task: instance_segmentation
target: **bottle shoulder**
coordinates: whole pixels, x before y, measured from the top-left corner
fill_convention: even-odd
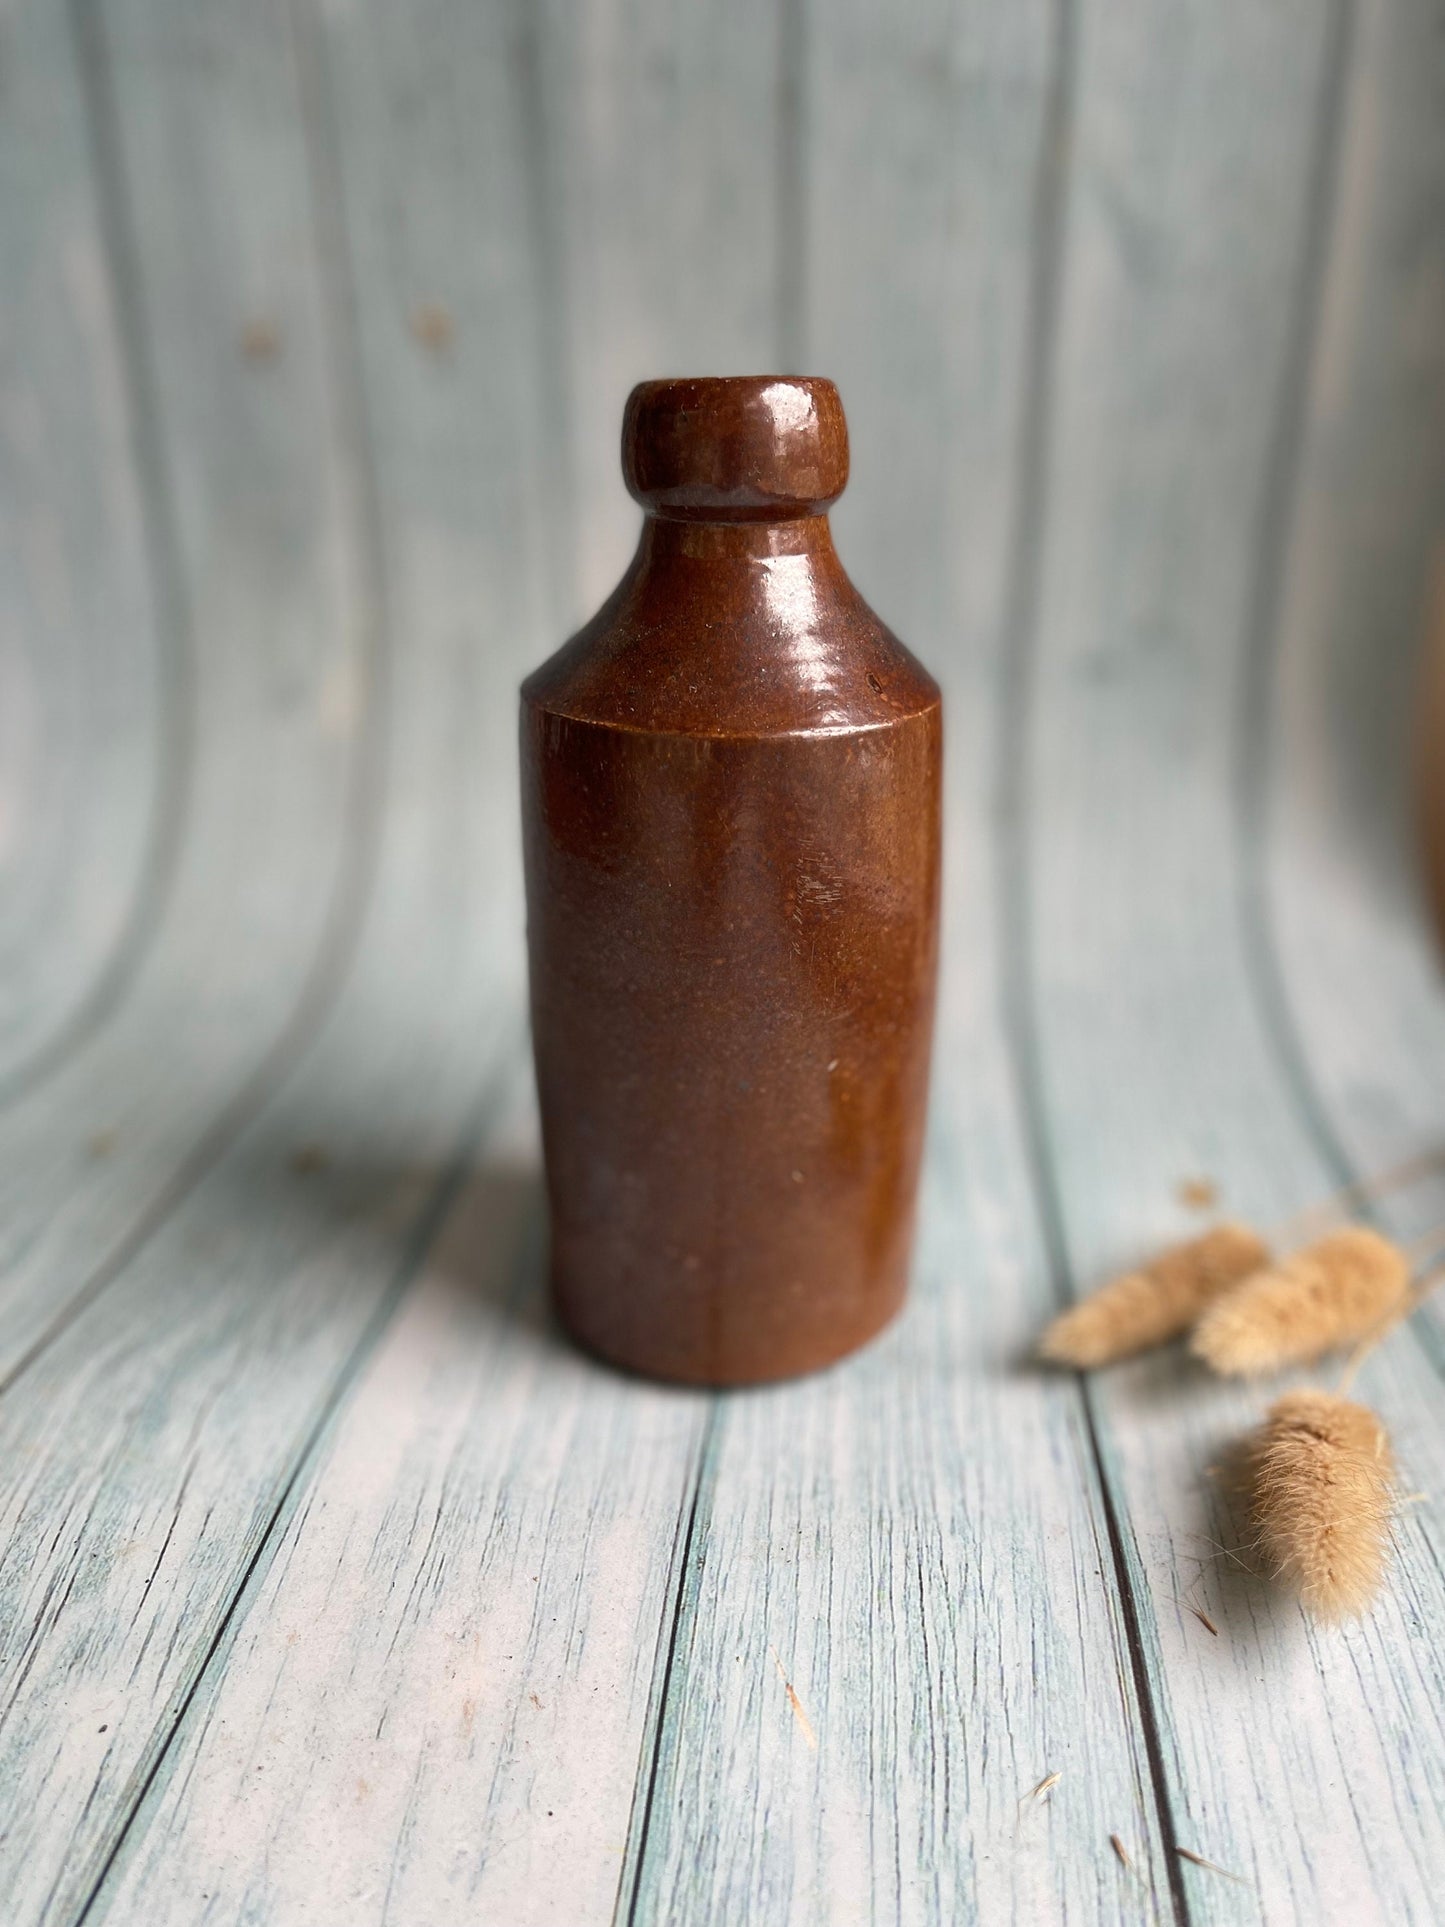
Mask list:
[[[716,736],[831,733],[887,726],[938,709],[942,698],[935,680],[859,596],[829,546],[825,552],[708,557],[640,554],[599,614],[523,682],[523,705],[569,719],[649,732]]]

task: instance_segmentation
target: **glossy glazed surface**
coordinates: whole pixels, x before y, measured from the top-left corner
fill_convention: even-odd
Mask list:
[[[936,966],[940,847],[941,710],[937,686],[861,600],[841,569],[820,504],[847,479],[841,412],[830,383],[647,384],[629,405],[623,457],[631,485],[653,505],[633,565],[597,618],[523,685],[522,762],[533,1024],[551,1207],[553,1289],[562,1320],[586,1346],[631,1369],[695,1382],[740,1383],[800,1373],[846,1353],[886,1324],[904,1297],[923,1124]],[[757,520],[756,499],[766,490],[775,510]]]

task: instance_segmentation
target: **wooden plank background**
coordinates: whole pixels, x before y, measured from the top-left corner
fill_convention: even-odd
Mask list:
[[[1157,1357],[1085,1384],[1027,1368],[1029,1343],[1056,1304],[1195,1219],[1180,1183],[1207,1175],[1229,1208],[1269,1225],[1349,1180],[1445,1146],[1445,997],[1420,902],[1409,783],[1421,644],[1445,605],[1445,41],[1442,1],[756,0],[682,8],[651,0],[69,0],[11,0],[0,11],[0,1725],[0,1915],[9,1923],[380,1922],[1434,1922],[1445,1847],[1443,1312],[1428,1307],[1366,1369],[1410,1487],[1389,1598],[1361,1627],[1324,1635],[1220,1549],[1240,1534],[1204,1471],[1263,1402]],[[900,1326],[850,1365],[802,1384],[719,1398],[627,1383],[570,1354],[546,1321],[514,792],[515,685],[611,588],[636,536],[615,453],[624,394],[643,375],[782,368],[832,374],[850,413],[855,477],[834,520],[858,585],[945,683],[950,727],[945,972],[915,1297]],[[1445,1175],[1383,1201],[1383,1221],[1413,1236],[1445,1220]]]

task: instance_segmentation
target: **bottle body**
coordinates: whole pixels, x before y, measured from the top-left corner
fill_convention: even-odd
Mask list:
[[[598,619],[523,685],[521,748],[532,1016],[551,1220],[553,1294],[564,1325],[592,1352],[649,1376],[731,1385],[793,1375],[848,1353],[884,1326],[904,1299],[923,1129],[937,959],[942,733],[938,689],[859,599],[836,561],[824,513],[769,520],[648,519],[634,567]]]

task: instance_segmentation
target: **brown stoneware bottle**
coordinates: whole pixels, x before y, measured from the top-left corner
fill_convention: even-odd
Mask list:
[[[551,1217],[552,1289],[562,1322],[585,1347],[626,1368],[667,1379],[721,1385],[776,1379],[824,1365],[867,1341],[896,1313],[905,1292],[923,1129],[936,973],[940,856],[941,707],[938,686],[862,601],[837,560],[826,512],[848,479],[847,431],[835,386],[819,379],[743,378],[644,382],[629,397],[622,434],[623,474],[646,514],[636,558],[599,614],[522,686],[521,755],[532,1019]]]

